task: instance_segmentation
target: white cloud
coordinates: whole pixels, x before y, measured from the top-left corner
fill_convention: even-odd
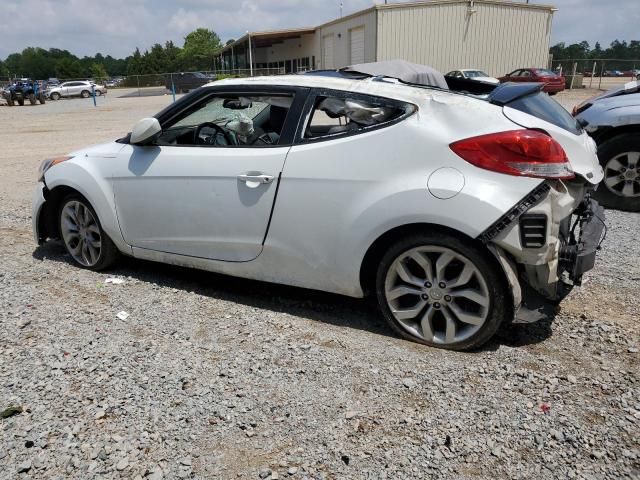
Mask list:
[[[129,55],[137,46],[144,50],[155,44],[171,40],[180,46],[186,33],[198,27],[205,27],[216,31],[222,39],[237,38],[246,32],[291,27],[314,26],[337,17],[339,10],[339,0],[112,0],[104,4],[87,4],[85,0],[4,0],[0,17],[0,58],[29,46],[64,48],[80,56],[99,52],[119,57]],[[615,38],[629,40],[640,38],[637,27],[640,23],[639,0],[615,0],[614,4],[600,0],[531,0],[535,3],[555,4],[559,9],[554,18],[552,42],[564,41],[570,43],[587,40],[592,46],[598,39],[604,48]],[[343,0],[345,15],[384,0]]]

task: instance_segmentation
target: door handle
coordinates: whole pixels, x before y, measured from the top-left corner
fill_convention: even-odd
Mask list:
[[[269,184],[274,180],[274,176],[261,174],[253,175],[249,175],[243,174],[236,177],[241,181],[246,183],[248,187],[254,188],[261,184]]]

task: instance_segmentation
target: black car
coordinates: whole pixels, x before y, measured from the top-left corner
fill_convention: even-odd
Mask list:
[[[192,90],[200,87],[216,79],[216,77],[208,76],[200,72],[188,72],[184,73],[172,74],[167,77],[165,86],[170,91],[174,91],[177,93],[186,93]]]

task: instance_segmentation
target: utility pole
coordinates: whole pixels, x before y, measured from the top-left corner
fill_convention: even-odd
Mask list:
[[[253,77],[253,60],[252,51],[251,38],[251,34],[248,32],[247,31],[248,37],[249,59],[250,69],[250,76]]]

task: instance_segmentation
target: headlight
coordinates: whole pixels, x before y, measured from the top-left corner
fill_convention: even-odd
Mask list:
[[[40,165],[38,172],[38,181],[43,181],[44,175],[48,169],[57,164],[73,158],[74,157],[68,156],[60,156],[62,157],[57,157],[49,159],[45,159]]]

